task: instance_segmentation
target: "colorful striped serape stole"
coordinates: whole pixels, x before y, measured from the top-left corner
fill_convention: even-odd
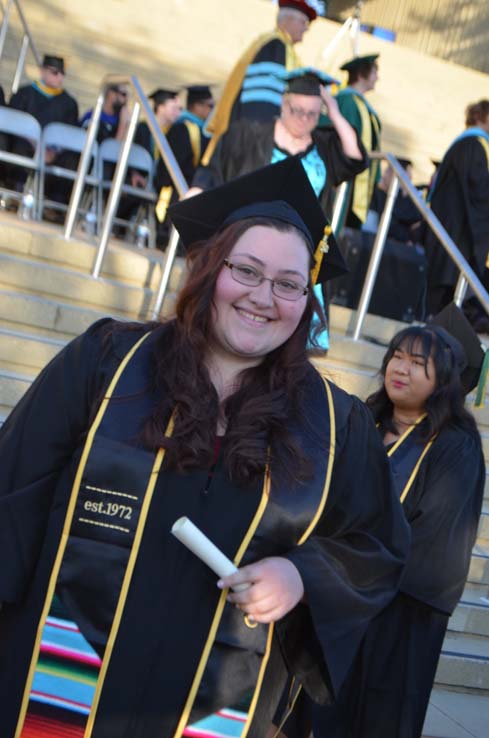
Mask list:
[[[182,735],[186,738],[240,738],[244,729],[247,718],[247,713],[231,709],[223,709],[214,714],[186,727]]]
[[[101,664],[101,659],[80,632],[76,624],[65,618],[59,602],[55,596],[44,627],[41,642],[40,653],[29,698],[29,704],[20,738],[83,738]]]

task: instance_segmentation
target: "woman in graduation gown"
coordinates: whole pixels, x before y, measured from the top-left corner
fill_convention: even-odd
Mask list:
[[[478,340],[461,312],[453,305],[436,319],[440,324],[406,328],[392,339],[382,364],[383,387],[366,400],[376,420],[393,469],[395,482],[412,535],[411,550],[397,597],[371,623],[353,669],[335,706],[313,710],[314,738],[420,738],[448,620],[463,593],[481,509],[485,477],[485,467],[479,435],[474,418],[464,407],[464,393],[476,385],[478,372],[467,366],[467,351],[452,333],[458,333],[465,345],[475,342],[475,363],[479,370],[484,356]],[[450,334],[442,325],[450,325]]]
[[[189,250],[189,276],[178,300],[175,319],[162,324],[123,324],[102,320],[65,348],[41,374],[1,429],[0,572],[0,738],[64,735],[97,738],[180,738],[196,720],[245,698],[251,703],[242,736],[264,738],[288,673],[316,700],[325,703],[339,690],[369,622],[395,595],[410,536],[391,482],[388,463],[372,419],[362,404],[321,377],[307,360],[306,347],[316,303],[311,285],[343,271],[342,259],[300,164],[289,160],[172,207],[172,218]],[[239,567],[238,573],[221,580],[169,533],[174,521],[185,514]],[[248,590],[229,594],[229,588],[246,581]]]
[[[330,213],[334,188],[342,182],[353,178],[368,167],[368,159],[364,148],[355,130],[340,112],[336,100],[329,93],[327,87],[336,81],[322,72],[313,68],[306,67],[294,70],[287,75],[287,87],[283,96],[280,117],[268,122],[241,120],[233,123],[219,141],[211,157],[205,154],[201,165],[197,170],[188,195],[213,187],[270,163],[278,162],[289,156],[296,156],[302,163],[310,182],[326,213]],[[329,121],[328,126],[317,128],[323,103],[328,111]]]

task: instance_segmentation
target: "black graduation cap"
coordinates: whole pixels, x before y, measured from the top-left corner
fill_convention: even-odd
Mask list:
[[[169,209],[169,215],[186,248],[197,242],[204,241],[228,225],[239,220],[254,217],[270,217],[292,224],[304,234],[315,259],[315,267],[310,275],[312,284],[323,283],[348,271],[326,218],[300,161],[294,157],[288,157],[282,161],[257,170],[196,196],[173,204]]]
[[[165,88],[158,88],[148,95],[149,99],[153,100],[155,107],[165,102],[169,99],[175,98],[180,92],[177,90]]]
[[[209,85],[192,85],[186,87],[187,93],[187,107],[195,103],[208,100],[213,98],[213,95]]]
[[[477,386],[485,356],[485,352],[476,333],[462,311],[454,303],[450,303],[439,313],[433,319],[430,324],[437,327],[437,332],[453,352],[461,373],[461,382],[467,394]]]
[[[376,61],[380,54],[370,54],[372,55],[357,56],[343,64],[339,69],[350,72],[354,70],[360,66],[372,64]]]
[[[304,67],[295,69],[285,75],[285,79],[287,83],[286,88],[286,92],[297,94],[316,96],[320,96],[320,86],[323,85],[340,84],[340,82],[326,73],[318,69],[311,67]]]
[[[65,74],[64,59],[61,57],[53,55],[45,54],[42,63],[42,67],[52,67],[58,70],[63,74]]]

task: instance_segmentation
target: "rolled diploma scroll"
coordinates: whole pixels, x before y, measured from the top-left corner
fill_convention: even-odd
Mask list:
[[[225,577],[239,571],[233,562],[226,557],[208,537],[204,534],[186,517],[180,517],[173,525],[170,532],[220,577]],[[233,591],[244,591],[250,587],[252,583],[246,582],[233,587]]]

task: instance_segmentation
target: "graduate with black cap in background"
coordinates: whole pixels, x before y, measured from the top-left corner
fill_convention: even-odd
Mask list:
[[[374,89],[378,79],[378,53],[364,56],[357,56],[343,64],[340,69],[348,73],[347,87],[341,88],[336,97],[340,112],[356,130],[368,154],[372,151],[381,151],[381,123],[377,114],[365,96],[370,91]],[[375,185],[380,178],[379,160],[372,160],[367,169],[357,176],[349,189],[349,193],[346,210],[342,220],[345,225],[359,229],[366,220]]]
[[[43,129],[48,123],[57,122],[73,125],[78,125],[78,105],[74,97],[64,89],[65,65],[63,58],[52,54],[45,54],[40,69],[40,79],[22,87],[10,98],[9,107],[33,115]],[[77,157],[70,152],[64,152],[59,149],[46,149],[46,163],[74,169],[77,163]],[[11,189],[21,191],[28,176],[27,171],[15,166],[8,165],[4,167],[7,184]],[[59,199],[68,200],[72,185],[64,180],[58,180],[54,192],[52,179],[46,182],[46,195],[51,199]],[[10,137],[9,151],[18,155],[33,157],[33,145],[24,138]]]
[[[312,707],[314,738],[420,738],[448,620],[463,593],[477,532],[486,475],[481,440],[474,417],[464,406],[465,395],[479,385],[475,403],[482,404],[489,364],[479,340],[461,310],[451,303],[427,326],[411,326],[396,334],[390,343],[382,363],[383,386],[367,399],[391,464],[398,495],[411,530],[411,549],[396,598],[370,623],[357,658],[335,704],[325,708]]]
[[[169,130],[167,135],[168,141],[187,183],[190,184],[210,138],[205,131],[205,124],[214,106],[214,99],[209,85],[193,85],[187,87],[186,109],[180,111],[178,116]],[[156,179],[158,191],[162,186],[172,186],[172,179],[161,159],[158,164]]]
[[[234,123],[220,140],[207,166],[202,166],[197,170],[189,196],[197,192],[216,186],[267,164],[280,161],[287,157],[294,156],[300,159],[311,184],[325,211],[329,214],[334,188],[343,181],[352,178],[368,166],[365,152],[354,130],[340,113],[334,98],[330,95],[327,88],[337,81],[320,70],[305,66],[286,75],[286,88],[282,101],[280,118],[264,123],[244,120]],[[316,129],[323,104],[328,108],[332,126],[322,129]]]
[[[162,132],[166,135],[181,113],[182,108],[178,90],[165,88],[157,88],[147,96],[152,101],[154,114]],[[145,121],[140,121],[137,126],[134,141],[145,148],[156,161],[159,157],[159,151],[157,147],[148,125]]]
[[[92,738],[110,735],[181,736],[185,727],[247,699],[247,735],[265,738],[287,675],[292,673],[317,701],[324,702],[340,689],[369,621],[388,603],[396,591],[408,547],[408,533],[378,433],[364,405],[322,377],[309,362],[306,349],[317,304],[311,286],[344,272],[344,262],[301,164],[292,158],[172,206],[170,214],[188,252],[188,273],[172,318],[159,323],[129,324],[103,319],[66,347],[41,374],[0,429],[0,558],[10,564],[0,569],[0,692],[2,696],[1,738],[56,726],[59,733],[90,730]],[[239,567],[236,573],[220,579],[169,533],[174,521],[186,515]],[[77,659],[77,671],[59,669],[60,652]]]

